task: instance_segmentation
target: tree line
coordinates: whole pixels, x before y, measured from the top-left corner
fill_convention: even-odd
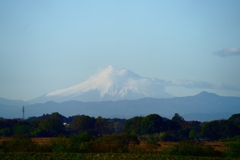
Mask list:
[[[8,152],[35,153],[121,153],[154,153],[160,146],[159,141],[181,141],[171,148],[160,151],[161,155],[182,156],[221,157],[240,158],[240,114],[235,114],[226,120],[214,120],[209,122],[187,121],[177,113],[170,119],[162,117],[157,114],[152,114],[145,116],[138,116],[128,119],[107,118],[99,117],[96,118],[84,115],[80,115],[72,116],[67,118],[56,112],[49,115],[43,115],[39,117],[31,117],[25,120],[3,119],[0,120],[0,156],[6,156]],[[206,140],[213,141],[218,140],[225,141],[226,150],[222,151],[215,150],[212,146],[205,145],[201,140]],[[39,144],[33,141],[31,137],[52,137],[48,143],[43,144]],[[1,140],[1,137],[11,137],[8,139]],[[139,145],[143,140],[145,145]]]
[[[0,120],[0,136],[9,137],[15,135],[23,135],[29,137],[56,137],[60,135],[65,136],[87,132],[94,137],[98,137],[103,135],[120,134],[120,133],[133,134],[138,136],[140,140],[151,141],[170,141],[195,140],[207,140],[211,141],[218,140],[222,140],[240,135],[240,114],[235,114],[226,120],[214,120],[209,122],[187,121],[177,113],[170,119],[162,117],[157,114],[152,114],[145,116],[138,116],[128,119],[113,118],[93,117],[85,115],[80,115],[72,116],[67,118],[56,112],[55,113],[43,115],[39,117],[31,117],[25,120],[3,119]]]

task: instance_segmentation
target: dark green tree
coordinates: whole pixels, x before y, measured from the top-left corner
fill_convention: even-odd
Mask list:
[[[16,120],[10,120],[12,119],[8,120],[3,120],[5,119],[1,120],[0,121],[0,136],[9,136],[13,135],[13,126],[17,123],[19,122]]]
[[[207,138],[209,140],[216,140],[220,139],[220,136],[218,132],[219,130],[219,122],[216,120],[210,122],[206,122],[202,124],[201,135],[203,138]]]
[[[162,117],[156,114],[151,114],[143,118],[141,125],[141,134],[149,134],[160,133],[161,131],[165,131],[166,129],[166,127]]]
[[[236,114],[234,114],[230,117],[229,117],[228,121],[233,121],[231,122],[239,123],[240,125],[240,113]]]
[[[201,131],[201,136],[202,134],[203,138],[206,138],[210,140],[214,140],[225,139],[229,137],[233,137],[239,134],[240,133],[239,129],[233,122],[225,120],[214,120],[214,121],[203,123],[203,125]]]
[[[34,136],[47,137],[57,136],[63,134],[67,133],[66,132],[65,128],[61,119],[61,115],[60,114],[56,112],[57,113],[52,113],[50,117],[45,119],[40,122],[38,128],[35,129],[32,133]]]
[[[228,120],[228,121],[233,123],[237,126],[238,126],[239,129],[240,127],[240,113],[236,114],[233,114]]]
[[[123,133],[133,134],[140,135],[141,133],[141,126],[143,118],[144,117],[139,116],[135,116],[137,117],[134,117],[125,121],[124,127],[123,131],[125,132]]]
[[[7,127],[5,128],[0,129],[0,136],[2,136],[7,137],[12,135],[12,129]]]
[[[72,122],[70,123],[70,127],[71,131],[74,131],[72,132],[77,133],[87,131],[93,130],[95,126],[96,119],[93,117],[91,117],[83,115],[81,116],[76,116],[74,117]]]
[[[70,139],[70,146],[69,151],[74,152],[78,152],[83,153],[90,152],[91,146],[90,141],[94,139],[94,137],[90,134],[87,132],[84,132],[80,133],[76,135],[72,134],[69,139]]]
[[[101,117],[100,115],[96,120],[95,127],[96,132],[97,130],[98,135],[111,134],[115,133],[114,132],[114,127],[112,123],[110,123],[110,121],[106,119]]]
[[[185,122],[184,118],[179,115],[178,113],[174,113],[176,114],[172,117],[172,121],[179,123]]]
[[[224,153],[225,156],[231,158],[240,158],[240,136],[239,135],[232,138],[227,139],[227,142],[225,144],[227,148]]]
[[[20,121],[14,125],[13,128],[13,133],[19,135],[23,135],[30,136],[30,132],[29,132],[31,127],[29,123],[25,121]]]

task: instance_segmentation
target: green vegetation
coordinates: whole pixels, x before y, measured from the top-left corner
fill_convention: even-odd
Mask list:
[[[165,150],[162,154],[172,155],[179,156],[186,156],[203,157],[221,157],[222,155],[222,153],[221,152],[214,149],[213,147],[209,146],[205,146],[203,143],[195,141],[182,141],[174,146],[173,148]]]
[[[128,120],[122,119],[108,119],[100,117],[95,118],[84,115],[79,115],[66,118],[57,113],[40,117],[32,117],[23,121],[0,119],[0,135],[3,137],[10,137],[5,139],[0,137],[0,159],[10,159],[15,156],[19,159],[109,159],[180,159],[195,159],[195,157],[208,159],[210,157],[214,159],[233,158],[240,158],[240,114],[236,114],[232,116],[227,120],[216,120],[208,122],[186,121],[176,113],[172,119],[164,118],[156,114],[151,114],[145,117],[134,117]],[[225,144],[225,150],[216,150],[213,146],[207,145],[200,140],[217,141],[223,141]],[[52,137],[47,143],[38,143],[32,140],[33,137]],[[162,145],[158,142],[174,142],[174,145],[162,149]],[[65,126],[63,122],[70,123]]]
[[[0,119],[0,136],[5,137],[10,137],[14,135],[23,135],[29,137],[48,137],[69,136],[78,134],[86,131],[94,137],[98,137],[104,135],[119,134],[123,133],[136,135],[143,141],[149,140],[160,141],[169,141],[198,140],[205,140],[212,141],[223,140],[240,135],[240,114],[234,114],[227,120],[215,120],[208,122],[189,121],[185,121],[179,114],[175,114],[172,119],[168,119],[155,114],[151,114],[144,117],[139,116],[128,119],[107,119],[100,116],[96,118],[83,115],[78,115],[66,118],[58,113],[53,113],[50,115],[44,115],[40,117],[31,117],[24,121],[4,119]]]
[[[232,160],[229,158],[224,158],[214,157],[216,158],[210,157],[203,157],[183,156],[185,157],[174,156],[155,154],[131,154],[111,153],[87,153],[83,154],[73,153],[13,153],[1,154],[0,152],[0,159],[5,160],[107,160],[111,159],[118,160],[140,160],[138,159],[147,160]]]
[[[0,145],[0,152],[35,152],[39,151],[37,149],[37,147],[38,149],[37,144],[36,144],[29,139],[29,138],[21,136],[15,136],[10,139],[11,140],[3,141]]]
[[[226,157],[233,158],[240,158],[240,136],[235,136],[237,137],[227,139],[227,141],[226,145],[227,149],[224,153]]]
[[[136,135],[126,134],[121,134],[105,135],[101,137],[95,138],[88,133],[84,132],[77,135],[73,135],[70,137],[60,136],[62,137],[53,138],[47,143],[43,144],[39,144],[26,137],[18,136],[2,141],[0,145],[0,159],[79,159],[77,158],[86,159],[127,159],[190,159],[218,159],[239,158],[239,143],[239,136],[229,139],[226,143],[226,150],[222,152],[214,149],[212,146],[207,145],[202,142],[194,141],[183,141],[176,143],[171,147],[168,147],[161,150],[162,146],[155,141],[146,141],[143,146]]]
[[[131,154],[111,153],[100,153],[96,154],[92,153],[79,154],[75,153],[67,153],[69,154],[63,153],[40,153],[42,154],[36,153],[13,153],[1,154],[0,152],[0,159],[9,160],[59,160],[107,160],[112,159],[117,160],[121,160],[125,159],[130,160],[136,160],[140,159],[145,160],[192,160],[232,160],[228,158],[222,158],[204,157],[200,157],[186,156],[184,157],[164,155],[156,154]]]

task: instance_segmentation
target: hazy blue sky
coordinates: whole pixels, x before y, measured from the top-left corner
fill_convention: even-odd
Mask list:
[[[204,90],[222,95],[235,96],[240,96],[240,0],[184,0],[180,1],[162,0],[121,0],[83,1],[79,0],[73,1],[60,0],[56,1],[46,0],[37,1],[27,0],[1,0],[0,5],[0,97],[12,99],[29,100],[50,92],[75,85],[85,80],[100,70],[110,65],[121,68],[126,68],[144,77],[164,79],[169,85],[165,87],[167,92],[177,96],[194,95]]]

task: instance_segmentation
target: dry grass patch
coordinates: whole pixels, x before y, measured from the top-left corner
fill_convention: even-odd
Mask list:
[[[37,144],[41,145],[45,144],[49,144],[52,138],[31,138],[32,141]]]
[[[205,140],[204,145],[208,146],[212,146],[215,150],[220,151],[222,152],[226,150],[225,142],[213,141],[215,142],[208,142],[206,141]]]

